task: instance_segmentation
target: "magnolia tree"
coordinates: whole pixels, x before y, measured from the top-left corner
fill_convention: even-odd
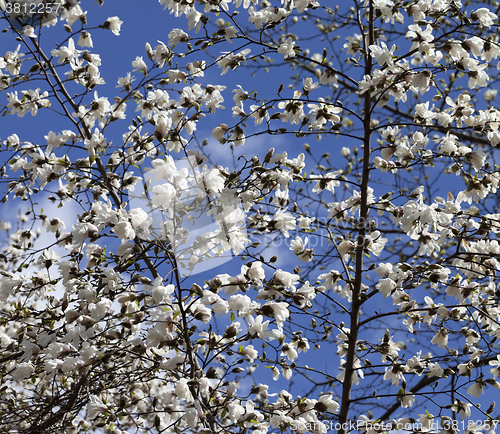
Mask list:
[[[499,320],[499,168],[496,164],[500,113],[495,107],[500,65],[498,2],[459,0],[271,0],[162,0],[150,5],[152,28],[159,19],[158,34],[120,75],[111,75],[105,67],[127,53],[127,42],[120,43],[120,32],[132,23],[124,17],[102,15],[103,2],[0,0],[3,54],[0,58],[0,89],[2,93],[2,239],[0,291],[0,428],[8,433],[154,433],[381,432],[394,430],[441,433],[493,431],[498,423],[493,397],[500,385]],[[94,50],[97,40],[114,47],[114,58]]]

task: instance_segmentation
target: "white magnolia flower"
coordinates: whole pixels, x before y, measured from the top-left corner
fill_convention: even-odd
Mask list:
[[[285,237],[289,238],[289,230],[294,230],[296,226],[296,221],[292,214],[286,212],[282,209],[279,209],[273,217],[274,226],[283,233]]]
[[[460,415],[463,421],[464,420],[471,416],[471,409],[472,405],[473,404],[464,402],[457,400],[452,406],[452,410],[456,413],[460,412]]]
[[[434,420],[434,416],[428,412],[425,413],[427,414],[419,414],[420,417],[419,420],[422,427],[422,428],[429,429],[433,426],[435,422]]]
[[[281,44],[279,48],[277,50],[278,53],[283,54],[285,59],[292,57],[295,57],[296,54],[294,48],[295,44],[295,40],[294,42],[291,37],[288,37],[286,41],[282,43]]]
[[[95,128],[94,132],[91,137],[90,139],[84,139],[85,147],[87,150],[94,149],[104,148],[106,145],[106,140],[104,136],[100,133],[98,128]]]
[[[384,375],[384,380],[391,380],[392,384],[397,386],[398,385],[400,381],[404,381],[404,368],[399,364],[395,363],[394,365],[388,367]]]
[[[126,242],[126,241],[134,239],[136,234],[130,222],[126,221],[121,221],[114,226],[113,230],[118,237],[122,240],[122,243]]]
[[[244,415],[245,412],[245,408],[241,405],[236,402],[230,402],[224,407],[227,411],[227,415],[231,421],[232,423],[236,423],[239,421],[240,417]]]
[[[292,363],[298,356],[298,354],[296,350],[293,346],[290,345],[285,343],[282,347],[282,351],[281,355],[284,356],[286,356]]]
[[[396,289],[397,285],[392,279],[388,278],[385,278],[380,280],[378,284],[376,285],[376,289],[380,291],[382,294],[384,298],[386,298],[390,295],[391,295],[394,289]]]
[[[347,42],[343,45],[343,48],[346,49],[346,54],[349,55],[356,55],[357,52],[362,48],[363,44],[363,38],[362,36],[358,34],[354,34],[354,36],[347,36],[346,38]]]
[[[484,394],[485,387],[485,383],[480,379],[479,379],[475,382],[468,388],[467,393],[472,396],[476,398],[480,398],[479,397],[483,392]]]
[[[241,294],[235,294],[230,297],[228,301],[229,308],[230,310],[240,312],[244,314],[249,311],[250,307],[252,306],[252,302],[251,298],[245,295]]]
[[[29,362],[24,362],[16,365],[16,368],[12,374],[12,378],[15,382],[16,381],[22,380],[28,378],[34,373],[35,369],[33,365]]]
[[[79,356],[75,357],[65,357],[64,361],[62,365],[57,367],[62,370],[63,373],[68,373],[76,370],[85,365],[85,363],[83,359]]]
[[[189,408],[184,411],[182,418],[186,421],[186,425],[194,429],[196,428],[199,420],[199,416],[203,416],[203,412],[200,414],[196,408]]]
[[[358,379],[360,378],[364,378],[364,372],[361,368],[361,364],[359,359],[355,359],[354,363],[353,364],[354,371],[352,373],[352,380],[353,384],[358,385],[360,380]],[[342,382],[344,381],[345,375],[345,366],[341,366],[341,372],[337,375],[337,379]]]
[[[129,216],[131,224],[134,229],[137,233],[149,233],[149,228],[152,222],[152,220],[145,211],[140,208],[135,208],[129,211]]]
[[[370,45],[369,48],[371,55],[377,62],[381,66],[387,65],[389,66],[393,64],[392,56],[397,46],[393,45],[390,50],[389,50],[385,42],[381,41],[380,46],[376,45]]]
[[[288,303],[284,302],[268,302],[262,307],[265,308],[267,307],[272,309],[272,312],[279,330],[282,330],[283,323],[287,320],[290,314],[288,307]]]
[[[112,302],[110,299],[104,297],[96,304],[90,303],[88,308],[91,316],[95,321],[98,321],[105,317],[109,312],[112,312],[111,306]]]
[[[176,46],[178,43],[183,42],[188,42],[190,38],[188,34],[181,29],[177,28],[173,29],[168,35],[169,39],[168,44],[172,47]]]
[[[346,240],[344,241],[342,241],[338,246],[338,251],[340,255],[345,255],[350,253],[354,251],[355,245],[352,241]]]
[[[265,279],[265,272],[260,261],[256,261],[251,264],[251,265],[247,272],[249,277],[252,279],[257,280],[261,280]]]
[[[300,279],[300,275],[292,273],[278,269],[273,275],[272,281],[285,287],[290,289],[295,290],[295,285]]]
[[[162,284],[162,277],[157,277],[154,282],[153,290],[152,292],[152,296],[157,306],[164,303],[170,302],[172,298],[171,295],[175,290],[175,286],[171,284],[164,286]]]
[[[258,352],[254,347],[253,345],[247,345],[246,347],[241,350],[240,354],[247,356],[247,359],[248,357],[250,363],[252,363],[254,359],[258,357]]]
[[[433,30],[431,25],[427,25],[425,29],[420,28],[420,26],[416,24],[408,26],[409,31],[406,34],[406,38],[410,39],[414,43],[409,50],[417,49],[421,52],[425,52],[430,48],[430,44],[434,39],[432,32]]]
[[[106,404],[102,401],[102,399],[96,396],[90,396],[90,401],[87,405],[87,418],[92,420],[93,419],[101,413],[106,411],[108,408]]]
[[[444,375],[444,371],[439,364],[439,363],[435,362],[437,363],[429,363],[428,367],[430,371],[430,375],[432,376],[441,377]]]
[[[496,95],[497,95],[498,91],[497,89],[488,89],[484,92],[483,97],[486,100],[484,101],[490,102],[495,99]]]
[[[121,28],[121,25],[124,23],[116,16],[112,16],[114,17],[108,17],[103,26],[103,28],[111,30],[114,35],[119,36]]]
[[[135,77],[134,79],[129,71],[125,77],[119,77],[117,83],[118,81],[118,85],[115,87],[122,87],[126,90],[124,91],[130,91],[132,86],[131,84],[135,79]]]
[[[165,183],[160,185],[155,185],[152,190],[153,195],[152,201],[152,205],[159,208],[164,209],[168,209],[176,196],[176,190],[174,186],[169,183]]]
[[[224,187],[224,179],[221,175],[219,169],[210,169],[209,171],[204,173],[200,186],[202,189],[202,191],[208,190],[212,195],[221,193]]]
[[[283,411],[276,410],[270,420],[271,425],[276,428],[292,426],[293,426],[294,422],[294,421],[291,417],[286,415]]]
[[[90,33],[86,31],[82,31],[80,34],[77,44],[82,47],[88,47],[92,48],[93,46],[93,42]]]
[[[345,147],[342,147],[341,151],[340,152],[341,156],[343,156],[345,158],[349,158],[351,152],[349,148]]]
[[[227,73],[229,69],[234,70],[239,66],[239,63],[246,60],[246,56],[252,51],[249,49],[245,49],[236,54],[231,52],[226,52],[221,55],[217,60],[218,67],[222,69],[221,76]]]
[[[326,394],[321,396],[318,400],[318,404],[327,408],[325,410],[331,413],[337,413],[339,410],[340,406],[338,402],[334,400],[333,401],[332,395],[328,394]]]
[[[497,15],[486,8],[481,8],[474,11],[471,14],[471,18],[474,20],[479,20],[482,26],[489,27],[495,23],[493,22],[498,19]]]
[[[282,366],[282,371],[283,377],[287,380],[289,380],[291,378],[292,374],[292,370],[291,368],[285,365]]]
[[[404,408],[412,407],[415,401],[415,395],[408,393],[404,392],[404,394],[400,395],[397,396],[399,397],[401,404],[401,406]]]
[[[306,94],[319,87],[319,83],[313,81],[312,77],[307,77],[303,78],[303,89]]]
[[[178,380],[177,384],[174,389],[176,394],[179,398],[189,400],[187,401],[192,401],[192,397],[188,384],[188,379],[184,378],[182,378]]]
[[[308,238],[306,237],[304,241],[300,236],[296,236],[295,240],[290,241],[290,250],[294,252],[294,253],[301,252],[304,250],[308,242]]]
[[[238,125],[233,129],[233,132],[231,138],[232,143],[236,146],[242,146],[245,142],[246,139],[244,130]]]
[[[497,360],[493,360],[489,362],[489,365],[494,367],[492,368],[491,368],[489,372],[492,374],[494,379],[496,379],[496,377],[500,375],[500,355],[498,355],[497,358]]]
[[[23,27],[23,34],[28,37],[32,38],[36,38],[37,36],[35,33],[33,26],[27,25]]]
[[[75,49],[75,44],[73,39],[69,38],[68,42],[68,46],[64,47],[64,46],[57,50],[55,49],[51,51],[52,56],[59,57],[58,63],[62,63],[66,61],[72,62],[74,63],[78,57],[81,51]]]
[[[47,232],[55,232],[60,230],[64,228],[65,226],[64,222],[61,219],[57,218],[50,219],[52,220],[47,219],[43,220],[42,225],[46,227]]]
[[[431,344],[436,344],[442,348],[446,348],[448,342],[448,338],[449,332],[446,328],[441,328],[439,332],[435,335],[431,341]]]
[[[475,171],[478,172],[481,170],[485,163],[486,158],[486,154],[481,150],[474,150],[476,151],[471,151],[465,154],[465,159],[471,163]]]
[[[228,126],[225,124],[220,124],[212,130],[212,136],[218,141],[222,143],[225,141],[224,137],[226,133],[228,130]]]
[[[172,126],[172,117],[166,112],[162,111],[157,113],[153,116],[153,121],[155,125],[155,131],[161,139],[165,138],[165,137],[170,130]]]
[[[261,339],[266,339],[272,336],[272,332],[269,330],[267,330],[269,324],[269,320],[264,322],[263,321],[263,315],[259,315],[254,318],[253,316],[247,316],[247,322],[249,323],[248,332],[249,336],[253,336],[257,335]]]
[[[203,16],[201,13],[194,8],[191,8],[187,11],[186,16],[188,19],[188,29],[191,30],[195,28],[195,33],[199,32],[202,23],[201,19]],[[227,7],[224,7],[224,2],[219,3],[223,9],[227,9]]]
[[[147,66],[145,62],[142,57],[143,56],[137,56],[135,60],[132,62],[132,66],[135,68],[132,70],[136,71],[138,70],[146,74],[147,70]]]

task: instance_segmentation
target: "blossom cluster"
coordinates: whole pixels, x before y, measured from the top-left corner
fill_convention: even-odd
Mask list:
[[[477,421],[465,427],[479,433],[492,427],[476,417],[493,418],[494,405],[485,411],[479,399],[499,388],[500,360],[495,342],[500,338],[499,276],[500,263],[497,146],[500,142],[500,112],[495,107],[496,90],[484,88],[499,78],[498,16],[480,2],[367,0],[331,5],[314,0],[228,0],[205,2],[158,0],[176,24],[154,44],[148,43],[110,87],[104,82],[106,62],[94,49],[96,38],[119,37],[126,18],[104,17],[77,0],[63,0],[60,15],[45,14],[38,29],[7,12],[7,3],[1,0],[2,22],[17,42],[0,59],[0,90],[6,98],[2,113],[23,121],[42,112],[57,119],[38,135],[28,130],[9,133],[2,141],[3,207],[23,205],[16,223],[4,207],[0,228],[7,241],[0,254],[0,426],[19,432],[85,432],[102,430],[115,433],[184,431],[265,433],[283,431],[325,433],[330,419],[344,433],[359,413],[358,430],[368,433],[418,423],[420,431],[429,432],[437,426],[456,429],[457,416]],[[42,37],[52,26],[60,39],[54,46]],[[275,249],[274,238],[289,240],[287,249]],[[405,409],[405,417],[389,420],[398,407]],[[424,413],[408,415],[422,404],[428,405]],[[269,80],[252,80],[264,73]]]

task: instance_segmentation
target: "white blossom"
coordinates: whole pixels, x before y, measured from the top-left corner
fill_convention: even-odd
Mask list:
[[[284,55],[285,59],[288,58],[295,57],[295,48],[294,50],[295,45],[295,41],[293,41],[291,37],[288,37],[287,40],[282,43],[281,44],[277,50],[277,52]]]
[[[489,9],[485,8],[479,8],[471,13],[471,18],[479,20],[482,26],[489,27],[494,24],[494,21],[498,20],[498,19],[497,15],[490,11]]]
[[[121,35],[120,34],[121,26],[123,23],[117,16],[112,16],[114,17],[108,17],[103,26],[105,28],[109,28],[112,32],[114,34],[117,36]]]

